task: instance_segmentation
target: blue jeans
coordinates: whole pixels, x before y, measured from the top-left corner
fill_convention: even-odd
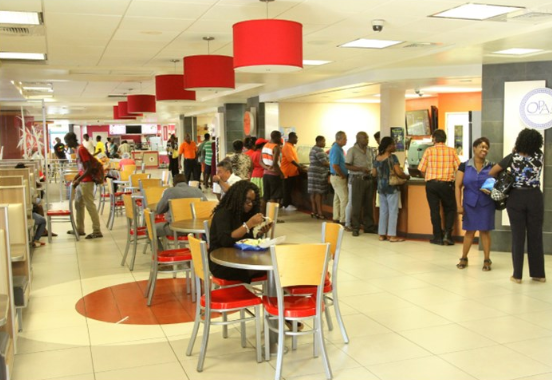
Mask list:
[[[399,207],[399,201],[400,191],[397,191],[391,194],[387,194],[379,193],[380,212],[379,219],[378,234],[380,235],[397,236],[397,224]]]
[[[46,228],[46,219],[42,216],[34,212],[33,211],[32,216],[32,217],[34,221],[37,228],[34,236],[33,241],[39,241],[43,234]]]

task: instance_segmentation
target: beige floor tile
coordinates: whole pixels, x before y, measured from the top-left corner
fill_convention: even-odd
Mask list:
[[[154,379],[173,380],[186,380],[190,379],[182,367],[179,362],[172,362],[170,363],[165,363],[146,366],[141,366],[104,372],[96,372],[95,377],[96,380],[130,379],[135,380],[150,380]]]
[[[391,294],[381,292],[372,294],[348,297],[340,297],[340,304],[345,304],[363,313],[370,315],[371,312],[386,310],[397,310],[413,306],[413,304]]]
[[[457,301],[423,306],[428,310],[449,320],[455,322],[460,322],[487,318],[498,317],[506,315],[505,313],[472,300],[468,299]]]
[[[373,335],[363,339],[352,340],[349,344],[342,347],[343,351],[363,366],[401,361],[409,359],[431,356],[431,353],[417,345],[397,334],[392,333]]]
[[[82,296],[82,290],[81,285],[79,280],[65,282],[55,278],[51,279],[37,278],[33,278],[31,293],[31,297],[53,296],[72,295]]]
[[[34,330],[29,331],[25,330],[19,333],[17,343],[17,348],[18,354],[66,349],[67,348],[89,346],[90,342],[88,331],[88,327],[85,325],[83,326],[72,327],[66,326],[61,328]]]
[[[530,339],[514,343],[506,344],[506,346],[530,358],[538,361],[552,368],[552,337],[548,336],[542,338]]]
[[[509,348],[499,345],[440,355],[443,359],[474,377],[481,380],[505,380],[516,379],[551,372],[552,368],[548,367]]]
[[[362,339],[369,335],[387,333],[391,332],[390,330],[366,315],[360,314],[356,314],[352,315],[347,315],[343,316],[343,320],[349,339]],[[324,337],[331,342],[338,344],[343,343],[343,338],[338,324],[334,314],[332,313],[333,328],[332,332],[328,330],[327,323],[325,323]]]
[[[488,306],[509,314],[519,314],[542,311],[545,310],[552,310],[552,303],[541,301],[522,294],[512,294],[508,297],[491,297],[475,298],[476,301]],[[515,284],[511,282],[512,285],[518,286],[524,286],[524,284]]]
[[[438,304],[446,302],[457,301],[463,300],[465,298],[458,295],[438,287],[435,286],[431,287],[415,289],[411,289],[405,290],[397,294],[398,296],[411,303],[420,306],[426,306],[434,304]]]
[[[513,316],[504,316],[502,317],[462,322],[459,324],[474,332],[478,333],[495,341],[502,344],[543,337],[548,336],[552,336],[552,331],[538,326],[534,324]]]
[[[341,297],[354,296],[366,294],[377,293],[382,291],[381,289],[375,286],[369,284],[364,281],[360,280],[354,280],[350,281],[339,281],[338,286],[338,295]]]
[[[404,290],[411,289],[423,288],[432,286],[430,284],[410,276],[406,276],[402,275],[402,276],[387,278],[372,279],[367,281],[367,282],[376,286],[380,288],[385,291],[392,293],[397,294]]]
[[[127,344],[96,345],[91,348],[95,372],[101,372],[159,364],[179,361],[176,356],[167,340],[163,339],[155,339],[138,341],[134,341]]]
[[[50,351],[17,355],[14,366],[13,380],[23,380],[46,379],[66,376],[70,376],[93,373],[92,360],[89,347],[81,347],[79,348],[70,348],[62,350]]]
[[[73,309],[74,310],[66,310],[62,312],[58,310],[41,312],[42,311],[24,312],[23,315],[23,327],[25,331],[56,329],[66,327],[86,327],[86,318]]]
[[[368,369],[376,375],[380,380],[401,380],[405,379],[414,380],[440,380],[444,379],[451,380],[474,380],[475,378],[438,357],[432,356],[428,357],[407,360],[399,362],[390,363],[368,366]]]
[[[552,330],[552,310],[544,310],[546,311],[535,312],[523,314],[517,314],[516,317],[522,319],[549,330]]]
[[[81,374],[73,376],[61,377],[50,379],[48,380],[95,380],[95,375],[92,373],[88,374]]]
[[[39,296],[34,294],[27,308],[26,313],[38,312],[52,312],[56,311],[61,312],[69,312],[75,309],[76,303],[82,298],[80,294],[68,295],[44,296]]]
[[[515,380],[552,380],[552,371],[550,372],[538,375],[526,377],[522,377]]]
[[[437,326],[419,329],[405,331],[401,332],[404,337],[435,354],[440,354],[465,350],[494,345],[495,342],[456,324],[448,324],[450,325]]]
[[[164,338],[165,336],[162,329],[159,325],[138,325],[116,324],[87,319],[90,336],[91,345],[102,345],[120,343],[139,341],[149,339]]]
[[[370,312],[369,316],[382,325],[394,331],[401,331],[421,328],[435,326],[450,324],[450,321],[442,317],[420,307],[412,305],[412,306],[398,310],[381,310]]]
[[[333,380],[378,380],[380,379],[364,367],[358,367],[358,368],[335,370],[332,367]],[[290,375],[286,376],[286,380],[321,380],[325,378],[324,375],[318,373],[316,374],[311,374],[307,375],[299,376]]]

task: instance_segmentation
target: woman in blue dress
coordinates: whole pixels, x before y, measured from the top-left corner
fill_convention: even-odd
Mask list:
[[[494,201],[490,198],[489,194],[481,190],[483,183],[490,177],[489,173],[494,164],[488,161],[486,157],[490,148],[490,141],[485,137],[481,137],[473,142],[473,157],[460,165],[456,175],[455,188],[457,207],[458,213],[463,215],[463,228],[466,232],[464,238],[462,256],[456,268],[463,269],[468,265],[468,253],[473,242],[475,232],[478,231],[481,239],[484,253],[483,271],[490,271],[492,262],[490,258],[490,250],[491,242],[490,231],[494,230],[495,208]]]

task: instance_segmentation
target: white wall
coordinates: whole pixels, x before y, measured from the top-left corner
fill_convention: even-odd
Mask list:
[[[326,145],[329,146],[335,141],[335,133],[342,130],[347,133],[348,141],[345,150],[354,145],[356,132],[363,131],[368,133],[370,139],[369,146],[377,146],[373,137],[374,133],[379,130],[380,124],[380,106],[378,103],[374,104],[349,104],[327,103],[279,103],[279,122],[280,126],[286,128],[291,127],[295,127],[299,140],[298,145],[314,145],[316,136],[321,135],[325,136],[326,140]],[[267,130],[268,136],[272,130]]]

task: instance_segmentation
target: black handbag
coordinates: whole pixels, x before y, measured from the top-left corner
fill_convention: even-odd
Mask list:
[[[515,181],[514,175],[507,169],[504,169],[498,176],[496,180],[493,188],[490,195],[495,202],[495,206],[497,210],[505,210],[509,193],[510,192]]]

